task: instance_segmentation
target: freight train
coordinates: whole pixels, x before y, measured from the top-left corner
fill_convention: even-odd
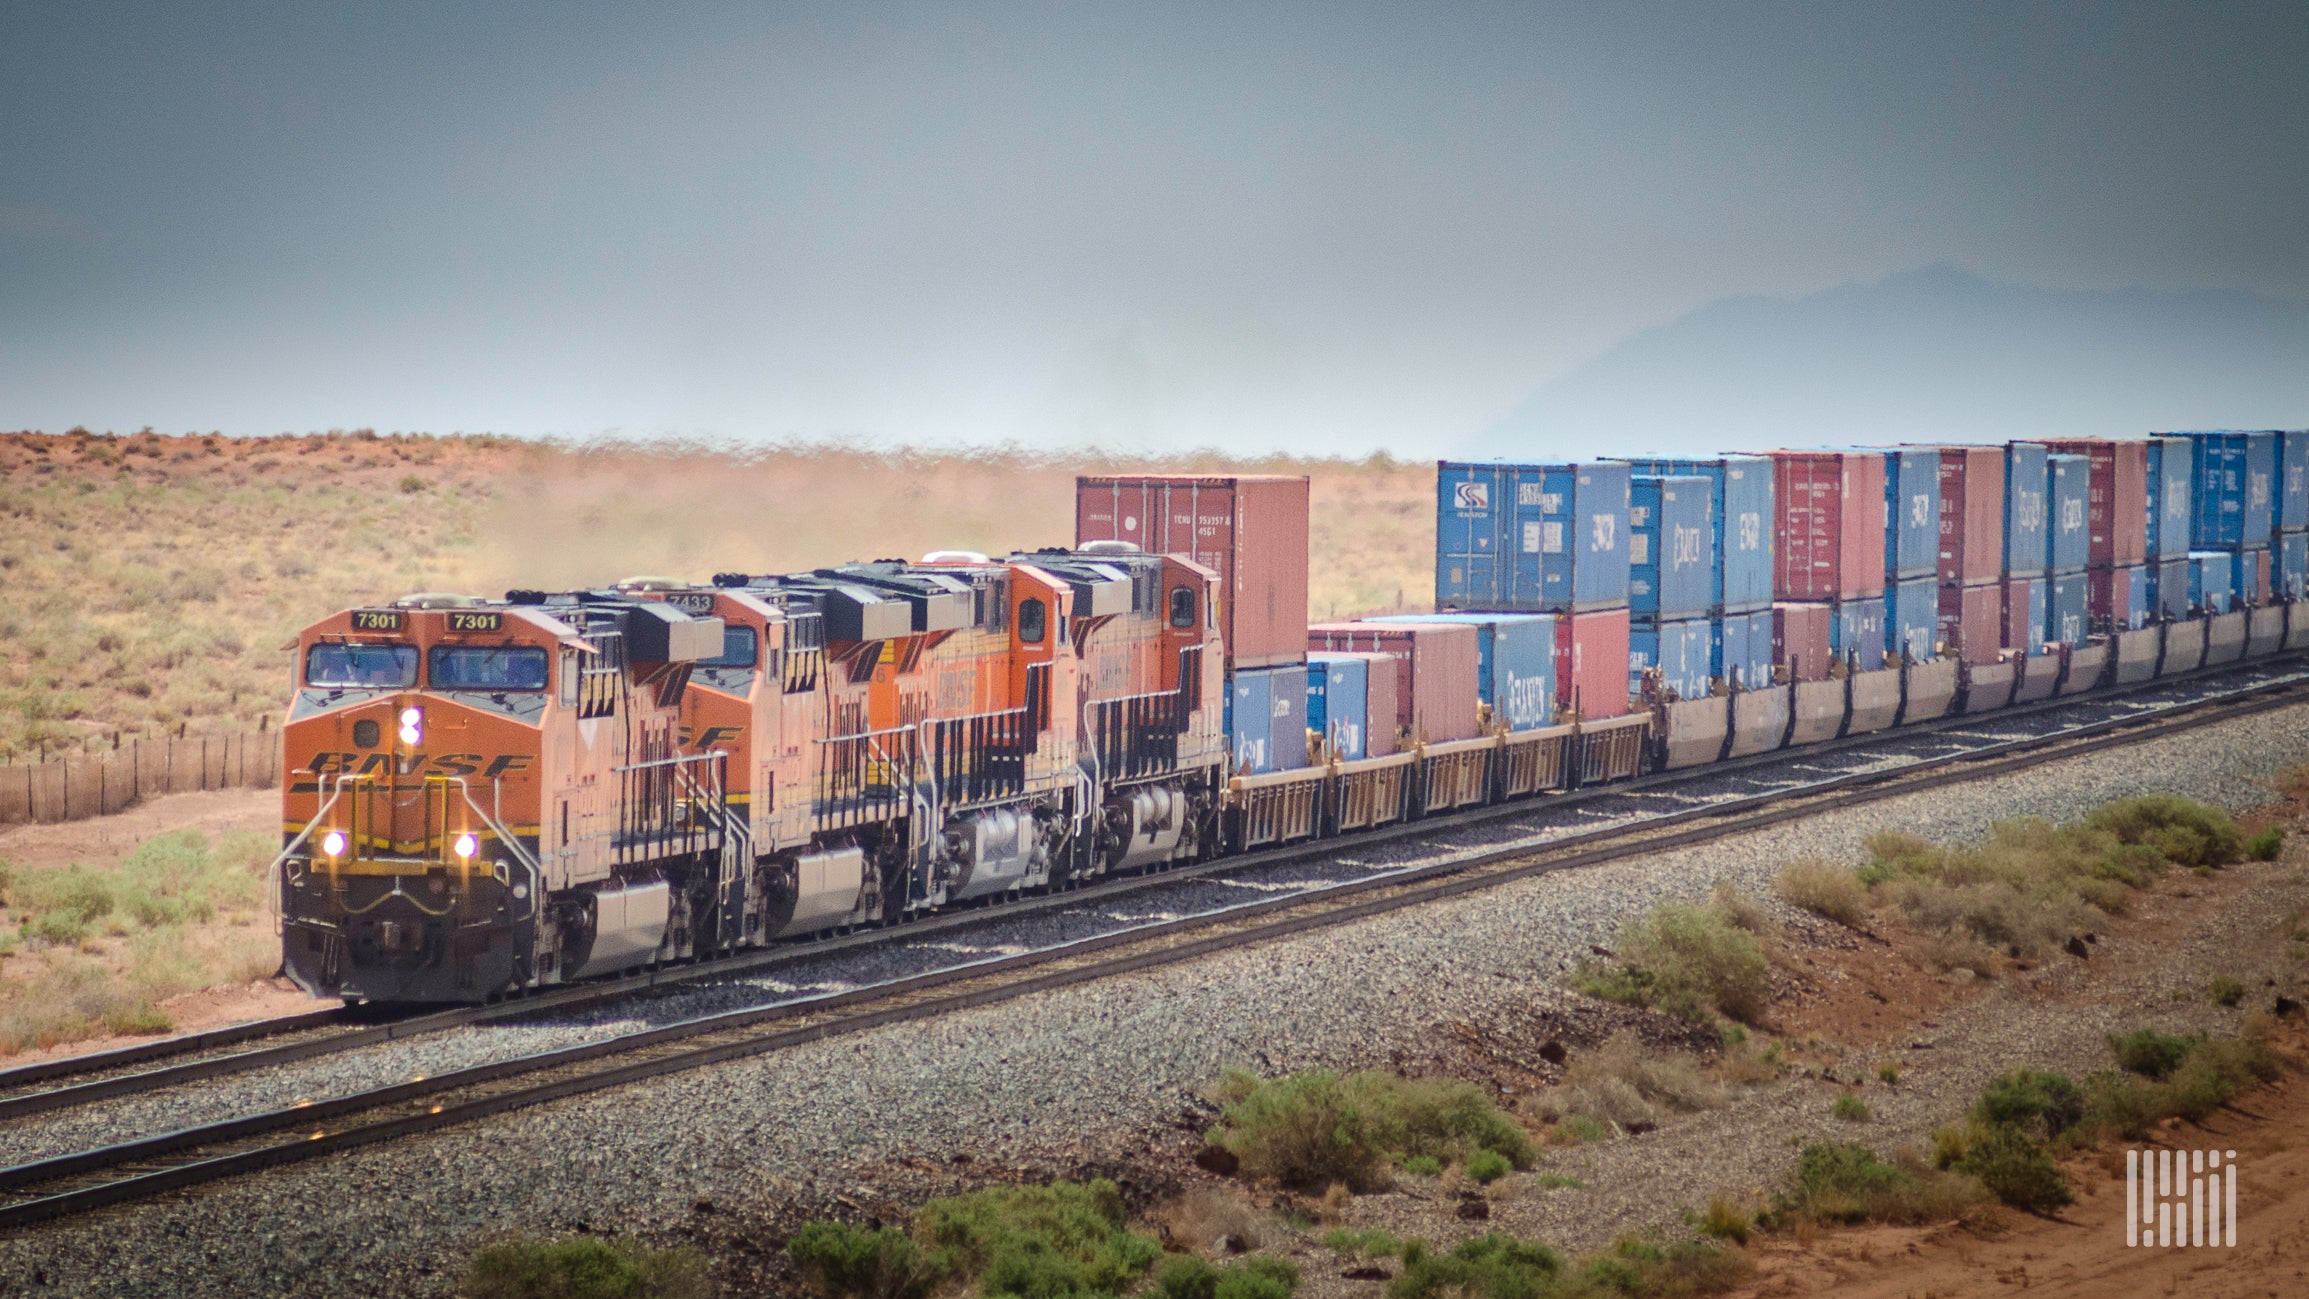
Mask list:
[[[1792,452],[1745,460],[1438,467],[1438,611],[1309,627],[1306,479],[1181,477],[1081,479],[1074,546],[997,556],[957,550],[790,574],[630,579],[604,590],[508,592],[501,600],[426,593],[343,611],[302,632],[285,743],[284,847],[275,864],[287,973],[313,994],[377,1003],[465,1002],[1067,887],[1076,883],[2127,684],[2309,647],[2309,582],[2286,580],[2309,496],[2285,477],[2309,458],[2309,435],[2198,437],[2078,448],[2072,484],[2054,481],[2067,448]],[[2119,592],[2122,558],[2151,565],[2168,549],[2186,557],[2153,601]],[[2068,576],[2097,611],[2064,634],[2044,590]],[[2065,573],[2053,547],[2062,500],[2075,506],[2085,569]],[[1930,582],[1934,617],[1900,614],[1900,587]],[[2171,488],[2183,463],[2201,487]]]

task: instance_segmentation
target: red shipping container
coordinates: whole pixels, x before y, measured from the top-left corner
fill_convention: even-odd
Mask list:
[[[1219,577],[1221,631],[1231,664],[1244,668],[1303,662],[1306,647],[1309,567],[1309,480],[1303,476],[1080,476],[1077,481],[1076,543],[1121,539],[1149,552],[1177,555],[1214,569]]]
[[[1881,452],[1793,451],[1770,451],[1774,466],[1775,508],[1774,539],[1775,597],[1801,601],[1878,596],[1883,593],[1886,539],[1885,459]]]
[[[1382,653],[1395,659],[1396,718],[1413,742],[1439,742],[1472,738],[1480,734],[1480,642],[1475,624],[1343,622],[1311,625],[1306,631],[1306,650]]]
[[[1981,665],[1999,662],[2005,645],[2003,622],[2003,593],[2001,585],[1992,582],[1968,586],[1941,585],[1939,593],[1938,638],[1945,647],[1944,652],[1967,663]],[[2001,460],[2001,449],[1991,448]]]
[[[2133,569],[2126,567],[2113,568],[2097,567],[2088,571],[2088,609],[2094,628],[2103,628],[2124,617],[2129,602]]]
[[[1401,718],[1399,679],[1397,672],[1371,671],[1368,677],[1366,688],[1366,709],[1368,719]],[[1401,724],[1399,720],[1392,725],[1366,723],[1365,757],[1381,757],[1398,753]]]
[[[2004,560],[2005,450],[1998,446],[1941,446],[1939,483],[1941,496],[1939,578],[1944,587],[1995,583],[2002,575]]]
[[[1773,605],[1773,655],[1775,665],[1788,668],[1793,679],[1811,681],[1827,679],[1832,658],[1834,609],[1830,604],[1781,602]]]
[[[1602,720],[1624,716],[1629,708],[1630,610],[1621,607],[1556,615],[1556,696],[1559,707],[1571,708],[1582,720]]]
[[[2270,550],[2265,548],[2247,553],[2254,557],[2247,570],[2253,575],[2250,589],[2241,590],[2237,593],[2240,600],[2255,607],[2267,606],[2273,602],[2272,581],[2272,555]]]
[[[2140,564],[2146,559],[2146,442],[2142,440],[2076,439],[2042,440],[2055,453],[2082,455],[2089,457],[2088,495],[2089,565],[2095,567]]]

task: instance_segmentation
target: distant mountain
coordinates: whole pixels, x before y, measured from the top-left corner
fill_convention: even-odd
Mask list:
[[[1994,282],[1943,264],[1869,283],[1841,286],[1796,300],[1738,296],[1709,304],[1667,325],[1641,332],[1531,394],[1512,414],[1463,448],[1476,457],[1548,458],[1647,451],[1670,454],[1772,447],[1920,441],[1989,442],[2036,436],[2132,435],[2158,429],[2309,426],[2309,306],[2236,291],[2160,292],[2143,289],[2079,293]]]

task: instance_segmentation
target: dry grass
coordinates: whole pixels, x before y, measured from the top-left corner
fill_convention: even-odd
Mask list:
[[[1262,1241],[1259,1215],[1243,1198],[1206,1188],[1190,1191],[1159,1206],[1148,1216],[1165,1231],[1169,1243],[1195,1251],[1209,1251],[1231,1245],[1231,1253],[1260,1248]]]
[[[1853,928],[1859,928],[1866,919],[1867,891],[1850,869],[1817,859],[1802,859],[1788,864],[1776,875],[1775,886],[1781,897],[1793,905]]]
[[[1313,478],[1311,615],[1323,619],[1432,603],[1433,467],[1420,462],[1228,458],[1211,452],[1147,461],[1026,455],[877,453],[811,447],[739,452],[687,446],[557,445],[487,437],[383,437],[362,433],[270,438],[0,434],[0,704],[0,756],[34,756],[125,736],[249,727],[282,708],[290,666],[283,642],[327,612],[424,588],[496,593],[513,586],[590,586],[645,572],[704,579],[717,571],[784,571],[954,547],[997,551],[1071,541],[1074,474],[1139,470],[1304,473]]]
[[[1556,1122],[1567,1116],[1582,1116],[1624,1131],[1654,1128],[1668,1115],[1718,1107],[1724,1103],[1723,1091],[1690,1059],[1653,1050],[1630,1034],[1615,1035],[1599,1048],[1573,1056],[1567,1065],[1564,1083],[1541,1094],[1537,1101],[1542,1116]]]

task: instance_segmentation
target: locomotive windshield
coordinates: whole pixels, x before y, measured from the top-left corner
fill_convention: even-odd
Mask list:
[[[329,687],[404,688],[415,684],[419,653],[413,645],[338,642],[314,644],[307,652],[305,681],[310,686]]]
[[[749,669],[755,667],[757,662],[757,634],[753,628],[725,622],[723,652],[716,657],[699,661],[699,668],[718,668]]]
[[[548,677],[548,655],[543,648],[518,646],[501,647],[435,646],[430,653],[430,686],[442,690],[544,690]]]

